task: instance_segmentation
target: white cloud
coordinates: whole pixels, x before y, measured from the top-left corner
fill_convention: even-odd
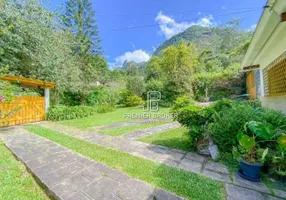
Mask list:
[[[160,11],[155,19],[155,21],[159,23],[161,31],[159,32],[162,34],[168,39],[174,35],[179,33],[185,30],[191,26],[196,25],[204,26],[205,27],[209,27],[215,24],[213,20],[214,20],[212,15],[206,16],[197,20],[196,22],[184,22],[178,23],[170,16],[164,15],[162,11]]]
[[[226,7],[224,6],[220,7],[224,10],[226,10]]]
[[[143,61],[148,61],[150,59],[150,55],[146,52],[141,49],[137,50],[132,51],[134,52],[127,52],[122,55],[115,58],[115,62],[111,63],[109,63],[109,67],[112,68],[114,68],[121,67],[123,63],[127,60],[128,62],[131,61],[135,61],[136,63],[145,62]]]
[[[247,28],[247,31],[251,31],[252,32],[253,30],[254,32],[257,26],[257,24],[253,24],[248,30]]]

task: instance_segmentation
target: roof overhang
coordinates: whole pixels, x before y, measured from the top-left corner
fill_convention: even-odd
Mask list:
[[[251,66],[261,64],[259,63],[255,63],[254,64],[255,60],[263,49],[265,45],[269,39],[274,33],[281,22],[286,23],[286,22],[283,22],[283,15],[286,11],[286,5],[285,0],[268,0],[266,4],[265,8],[260,18],[259,22],[257,26],[250,44],[247,51],[241,64],[242,69],[247,66]]]
[[[13,76],[7,75],[1,78],[0,79],[5,81],[14,82],[21,84],[21,86],[25,87],[36,88],[55,88],[56,86],[56,84],[49,82],[42,81],[28,78],[21,77],[17,76]]]
[[[254,65],[248,66],[243,67],[240,71],[239,69],[239,72],[247,72],[255,70],[258,70],[260,67],[259,63],[258,65]]]

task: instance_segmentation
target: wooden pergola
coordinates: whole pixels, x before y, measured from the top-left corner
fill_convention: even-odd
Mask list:
[[[45,97],[45,110],[47,111],[49,107],[50,103],[50,93],[49,89],[51,88],[55,88],[56,86],[56,84],[54,83],[28,78],[17,76],[6,75],[6,76],[0,78],[2,80],[16,83],[20,84],[21,87],[32,88],[40,88],[44,89]]]

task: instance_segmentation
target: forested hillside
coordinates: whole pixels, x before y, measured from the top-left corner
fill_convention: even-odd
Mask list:
[[[226,24],[215,27],[204,27],[196,25],[192,26],[184,31],[176,35],[167,40],[157,48],[153,55],[158,56],[162,53],[162,50],[166,49],[168,46],[177,45],[181,40],[195,44],[198,50],[202,51],[203,50],[208,50],[216,53],[217,54],[222,53],[226,53],[232,50],[249,40],[252,34],[251,32],[238,30],[239,25],[239,21],[240,20],[236,19],[231,21]]]

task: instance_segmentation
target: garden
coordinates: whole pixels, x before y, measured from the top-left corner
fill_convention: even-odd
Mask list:
[[[223,99],[216,102],[207,107],[203,107],[196,105],[188,97],[179,97],[170,111],[178,113],[178,120],[184,127],[188,128],[189,144],[191,149],[198,152],[203,152],[209,145],[210,141],[214,141],[220,153],[215,155],[215,159],[229,166],[233,171],[239,169],[239,174],[250,181],[260,181],[260,170],[262,170],[263,176],[283,182],[285,182],[286,162],[285,156],[286,138],[286,116],[280,112],[262,107],[259,100],[249,101],[234,101],[227,99]],[[148,137],[142,140],[148,141]],[[182,149],[179,144],[178,148]]]
[[[223,99],[215,102],[208,106],[204,107],[197,105],[195,101],[188,96],[183,96],[176,99],[172,108],[163,108],[158,112],[165,113],[175,113],[179,115],[174,120],[180,123],[182,127],[169,130],[156,134],[139,138],[138,141],[164,146],[185,151],[193,151],[210,156],[208,149],[211,140],[217,145],[218,153],[212,158],[228,166],[231,171],[236,172],[240,167],[240,171],[244,177],[241,164],[246,163],[251,166],[255,164],[259,166],[255,175],[250,175],[247,179],[253,181],[260,181],[260,170],[262,170],[263,178],[270,179],[274,179],[278,181],[285,182],[286,165],[285,161],[286,133],[286,117],[281,112],[265,108],[263,108],[259,100],[249,101],[236,101],[227,99]],[[91,130],[96,131],[96,127],[109,124],[131,121],[133,119],[124,119],[124,113],[138,113],[142,112],[142,107],[119,107],[114,112],[99,114],[94,114],[88,117],[70,120],[59,121],[58,123],[64,125],[86,130]],[[110,128],[98,131],[102,134],[106,134],[114,136],[120,136],[135,131],[159,126],[170,121],[170,120],[162,122],[156,120],[151,123],[145,123],[115,128]],[[50,112],[55,115],[53,107]]]
[[[107,177],[110,182],[122,186],[125,180],[139,181],[148,189],[164,191],[164,194],[180,196],[185,199],[199,200],[228,199],[231,192],[243,191],[251,195],[255,192],[263,198],[286,197],[286,115],[278,111],[263,107],[259,100],[233,100],[237,97],[246,96],[245,74],[239,72],[241,59],[246,52],[253,32],[240,29],[240,19],[234,19],[214,27],[193,26],[165,41],[146,62],[137,63],[131,60],[125,60],[121,66],[112,67],[103,52],[97,24],[94,18],[95,12],[90,1],[67,0],[63,11],[54,11],[35,0],[14,1],[0,0],[0,105],[12,103],[15,98],[23,96],[44,96],[43,88],[4,81],[1,78],[10,75],[52,82],[56,84],[50,95],[50,106],[45,114],[46,121],[14,127],[0,128],[0,199],[50,199],[50,194],[62,192],[83,195],[81,189]],[[5,125],[7,119],[21,109],[21,104],[10,110],[0,110],[0,125]],[[159,93],[161,97],[154,100],[148,95],[151,91]],[[128,195],[135,193],[132,186],[126,186]],[[159,109],[144,111],[149,105]],[[102,185],[96,185],[91,191],[101,188],[105,191]],[[83,8],[85,15],[78,11],[74,7]],[[90,165],[100,167],[95,170],[89,170]],[[79,179],[72,181],[74,176]],[[97,171],[103,170],[102,174]]]

